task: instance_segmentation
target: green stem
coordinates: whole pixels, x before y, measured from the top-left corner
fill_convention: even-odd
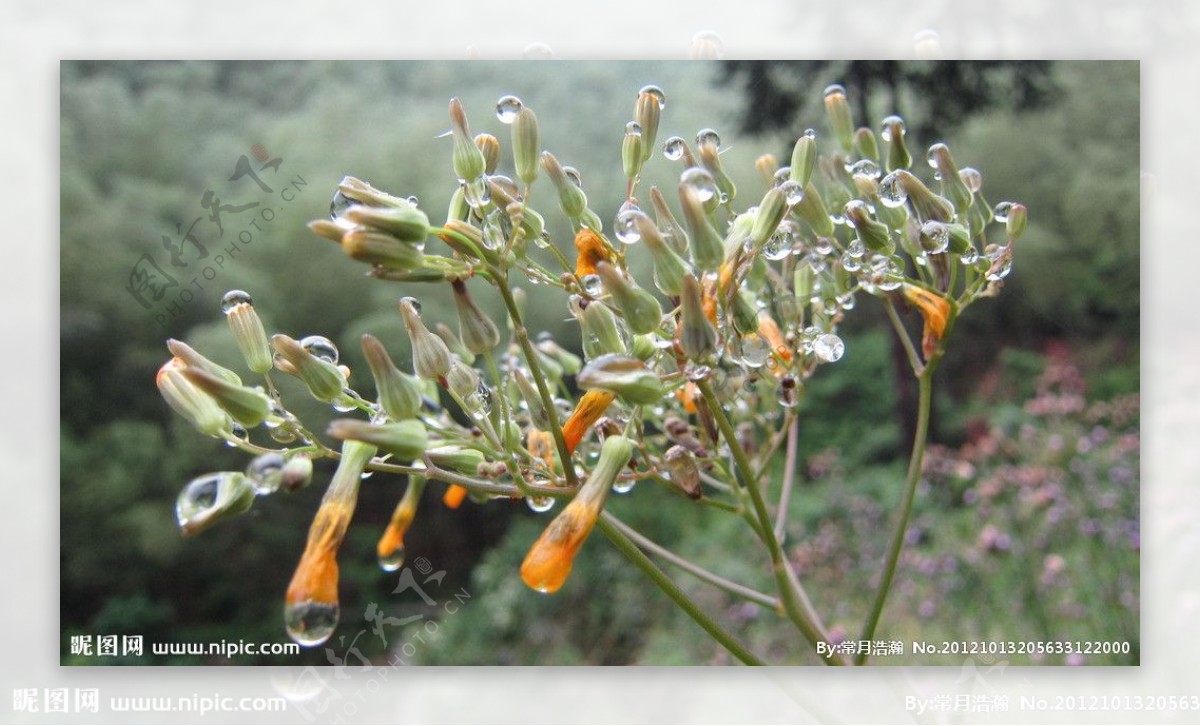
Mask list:
[[[902,343],[908,358],[911,367],[916,374],[920,375],[923,365],[920,361],[910,337],[899,316],[892,301],[888,298],[884,298],[884,308],[893,326],[898,337]]]
[[[751,478],[754,472],[743,449],[739,443],[734,429],[714,393],[708,380],[701,380],[697,384],[715,419],[733,455],[736,466],[736,475],[744,490],[749,493],[758,525],[757,530],[767,546],[786,614],[814,647],[819,643],[831,642],[812,605],[785,556],[778,540],[773,534],[771,519],[760,488]],[[828,664],[847,664],[843,656],[831,653],[821,661]]]
[[[793,416],[787,430],[787,447],[785,456],[784,475],[782,481],[780,496],[774,531],[774,536],[779,541],[783,543],[791,493],[794,483],[797,456],[798,434],[798,420]]]
[[[606,512],[602,512],[596,525],[620,551],[657,585],[704,630],[734,656],[747,665],[766,665],[763,661],[748,650],[719,625],[692,600],[635,545],[613,522],[613,518]]]
[[[906,531],[922,469],[926,445],[931,403],[932,379],[933,366],[928,366],[918,375],[919,389],[918,417],[901,506],[886,556],[883,572],[870,613],[863,630],[860,640],[869,640],[873,638],[894,577],[900,553],[903,547]],[[859,653],[854,660],[860,666],[866,662],[867,653]]]
[[[763,606],[782,614],[782,605],[778,599],[731,581],[707,570],[647,538],[614,516],[609,515],[611,523],[640,547],[658,556],[700,579],[730,594]]]

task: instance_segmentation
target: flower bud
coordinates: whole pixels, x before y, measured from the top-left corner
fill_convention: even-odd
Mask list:
[[[539,429],[535,426],[529,428],[526,440],[526,448],[535,459],[544,462],[548,471],[555,472],[561,472],[561,465],[557,460],[555,443],[552,434],[548,431]]]
[[[493,349],[499,344],[500,334],[494,322],[478,308],[470,296],[465,283],[456,279],[452,284],[456,306],[458,311],[460,336],[465,347],[473,354],[483,354]]]
[[[635,108],[634,119],[641,129],[643,154],[642,162],[647,161],[652,155],[659,126],[662,108],[660,97],[654,93],[644,91],[639,93]]]
[[[338,192],[353,203],[375,207],[394,207],[413,206],[407,200],[386,193],[376,188],[364,181],[351,176],[345,176],[338,185]]]
[[[674,445],[664,454],[664,462],[671,484],[692,499],[699,499],[702,495],[699,468],[692,452],[680,445]]]
[[[280,488],[288,492],[296,491],[311,484],[313,469],[312,459],[307,454],[299,453],[288,458],[281,473]]]
[[[463,221],[467,220],[470,214],[470,206],[467,201],[463,187],[459,185],[452,194],[448,205],[444,227],[452,221]]]
[[[911,155],[907,149],[904,140],[906,131],[904,121],[898,116],[893,115],[884,119],[881,133],[884,141],[888,143],[887,172],[893,172],[899,170],[908,170],[912,164]]]
[[[631,122],[627,125],[622,144],[622,159],[623,169],[626,177],[631,183],[636,179],[642,168],[645,161],[649,156],[643,142],[642,132],[636,122]]]
[[[816,274],[812,266],[808,264],[797,264],[793,276],[793,291],[795,296],[802,304],[810,299],[815,288]]]
[[[410,480],[400,501],[394,509],[388,525],[376,546],[378,560],[382,569],[390,572],[399,569],[404,560],[404,539],[414,519],[425,485],[425,478],[413,476]]]
[[[660,401],[664,395],[662,383],[658,375],[641,361],[634,358],[611,354],[599,357],[589,362],[577,376],[577,385],[586,390],[606,390],[616,394],[633,405],[648,405]]]
[[[1025,206],[1015,202],[1009,209],[1006,224],[1006,229],[1007,235],[1010,240],[1015,240],[1021,237],[1024,233],[1027,226],[1027,210]]]
[[[578,318],[584,335],[584,355],[589,359],[608,353],[623,353],[625,349],[624,339],[617,319],[610,309],[602,303],[594,302],[586,307]]]
[[[850,151],[853,147],[853,137],[854,129],[851,110],[846,97],[845,88],[838,84],[834,84],[825,89],[824,102],[831,129],[838,140],[843,150]]]
[[[816,164],[817,154],[815,135],[807,133],[800,136],[794,145],[791,158],[790,179],[799,183],[806,188],[806,197],[809,193],[807,189]]]
[[[968,209],[972,202],[972,193],[961,178],[958,168],[947,145],[943,143],[937,143],[929,148],[928,157],[930,164],[937,170],[942,186],[943,192],[958,212],[963,213]]]
[[[340,244],[342,237],[347,230],[346,226],[337,223],[329,219],[318,219],[307,222],[307,225],[314,233],[323,238]]]
[[[272,342],[276,351],[282,360],[290,368],[286,371],[301,379],[315,398],[325,402],[330,402],[342,396],[345,385],[345,378],[336,366],[311,354],[297,341],[285,335],[278,334],[272,337]]]
[[[235,420],[247,428],[256,426],[263,422],[271,408],[271,399],[259,389],[254,389],[230,383],[201,369],[185,367],[181,372],[191,383],[208,395]]]
[[[411,343],[414,371],[419,377],[431,380],[440,380],[450,371],[451,357],[449,349],[443,340],[428,330],[421,319],[418,304],[415,298],[406,297],[400,300],[399,307]]]
[[[870,128],[864,127],[859,127],[854,134],[854,150],[861,158],[876,161],[880,158],[876,138],[874,133]]]
[[[554,185],[559,195],[560,208],[566,216],[572,219],[577,219],[587,210],[587,198],[583,191],[569,178],[556,158],[548,151],[542,151],[541,160],[542,167]]]
[[[722,194],[720,202],[732,201],[736,196],[736,187],[733,181],[723,169],[719,155],[719,146],[711,141],[705,141],[698,145],[698,152],[701,165],[710,172],[718,189]]]
[[[176,516],[183,536],[190,537],[229,517],[245,512],[252,506],[255,498],[255,490],[249,479],[240,472],[216,472],[198,477],[189,482],[181,492],[176,503]]]
[[[785,192],[776,187],[772,187],[767,192],[758,206],[758,211],[753,218],[753,225],[750,232],[750,237],[755,250],[760,250],[775,232],[786,215],[788,208]]]
[[[474,138],[475,144],[481,152],[485,161],[484,170],[486,174],[490,175],[494,174],[498,166],[500,155],[500,144],[497,137],[489,133],[479,133]]]
[[[270,349],[263,324],[255,310],[250,296],[244,292],[235,290],[226,293],[222,301],[222,307],[226,315],[237,345],[249,368],[256,373],[264,373],[272,368],[273,363]]]
[[[880,254],[891,255],[895,249],[895,245],[892,240],[887,226],[871,218],[866,203],[860,200],[853,200],[845,206],[845,212],[847,219],[854,228],[858,239],[870,250]]]
[[[457,360],[452,360],[449,372],[445,376],[446,388],[462,402],[478,390],[481,382],[479,375],[474,368]]]
[[[577,375],[583,364],[582,360],[576,355],[552,340],[542,340],[537,343],[536,349],[552,359],[552,363],[559,371],[559,376],[551,376],[558,379],[562,374],[571,375]]]
[[[382,208],[359,205],[350,206],[342,215],[355,224],[383,232],[399,241],[420,247],[428,236],[430,227],[427,214],[406,202],[403,206]],[[346,240],[344,236],[342,242],[345,246]]]
[[[639,215],[636,220],[638,233],[651,253],[654,266],[654,281],[660,292],[670,297],[676,297],[680,294],[683,276],[689,273],[689,266],[664,239],[656,225],[646,215]]]
[[[156,384],[161,394],[170,407],[202,433],[209,436],[218,436],[230,430],[229,415],[207,394],[202,391],[182,374],[186,367],[180,358],[173,358],[161,367],[156,376]]]
[[[486,461],[486,457],[479,450],[453,445],[445,445],[428,449],[425,454],[432,463],[438,467],[472,475],[477,471],[478,466]]]
[[[183,342],[175,339],[168,339],[167,346],[171,353],[188,367],[202,370],[215,376],[233,385],[241,385],[241,379],[235,372],[216,363],[207,358]]]
[[[348,256],[357,261],[376,266],[397,270],[411,270],[423,267],[425,256],[418,246],[400,240],[388,234],[357,229],[345,233],[342,239],[342,249]]]
[[[604,440],[597,465],[576,496],[550,524],[530,549],[521,566],[521,576],[526,585],[539,592],[552,593],[560,589],[570,574],[575,557],[590,533],[602,510],[605,500],[617,477],[631,459],[634,449],[632,442],[622,436],[611,436]]]
[[[755,332],[758,327],[758,320],[756,308],[750,301],[748,295],[739,289],[734,295],[732,308],[734,328],[739,334],[744,335]]]
[[[937,343],[944,337],[951,310],[950,303],[943,297],[915,285],[905,284],[902,288],[903,295],[910,303],[917,307],[924,319],[923,341],[922,350],[927,362],[935,352]]]
[[[538,171],[540,150],[539,145],[539,132],[537,119],[532,109],[527,106],[523,106],[511,125],[512,143],[515,167],[518,178],[528,187],[536,179]]]
[[[449,109],[454,147],[452,159],[453,168],[459,179],[469,182],[481,176],[485,172],[486,164],[484,154],[475,143],[470,132],[465,111],[459,99],[454,98],[450,100]]]
[[[712,224],[694,188],[688,184],[679,184],[679,194],[684,217],[689,233],[691,254],[692,260],[697,269],[703,272],[716,271],[719,267],[724,257],[724,249],[720,235]]]
[[[477,355],[467,349],[456,333],[443,323],[440,322],[435,325],[434,332],[447,346],[455,358],[469,365],[473,365]]]
[[[650,187],[650,197],[655,214],[655,224],[666,242],[680,255],[686,254],[689,246],[688,236],[673,215],[660,191],[657,187]]]
[[[954,215],[954,207],[947,199],[933,193],[919,178],[907,171],[901,170],[893,172],[897,183],[905,193],[919,221],[923,222],[930,221],[948,222],[952,220]]]
[[[758,157],[755,162],[755,167],[765,185],[769,187],[774,186],[774,177],[779,168],[778,160],[773,154],[767,153]]]
[[[394,420],[404,420],[416,417],[421,408],[421,394],[416,382],[397,368],[381,342],[371,334],[364,334],[361,343],[363,352],[369,366],[376,385],[379,403],[383,411]]]
[[[793,212],[807,223],[814,233],[822,237],[829,237],[834,235],[834,227],[828,211],[819,193],[811,182],[806,185],[803,197],[793,208]]]
[[[330,437],[344,441],[355,441],[365,443],[391,454],[399,460],[407,462],[420,458],[428,446],[428,435],[423,423],[413,419],[395,422],[373,424],[360,419],[334,419],[328,426],[327,433]]]
[[[589,390],[581,397],[572,414],[563,425],[562,431],[568,454],[573,453],[586,434],[590,431],[592,426],[603,414],[616,397],[615,393],[605,390]]]
[[[706,361],[716,350],[716,331],[705,315],[700,284],[694,276],[686,275],[683,279],[681,299],[681,319],[678,332],[680,346],[690,361]]]
[[[539,429],[548,429],[550,425],[548,415],[538,391],[534,385],[519,367],[513,371],[514,379],[521,394],[522,400],[528,408],[532,424]]]
[[[606,289],[612,296],[632,332],[639,335],[649,333],[659,328],[662,321],[662,309],[657,299],[649,292],[638,286],[632,278],[606,261],[602,261],[597,264],[597,272],[604,282]]]
[[[439,238],[455,251],[472,260],[482,259],[495,264],[499,259],[497,251],[489,248],[484,244],[483,233],[479,228],[467,222],[455,219],[456,220],[448,220],[444,226],[446,232],[438,234]]]

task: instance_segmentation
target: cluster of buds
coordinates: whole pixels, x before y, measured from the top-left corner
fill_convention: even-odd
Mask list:
[[[843,88],[834,84],[824,94],[832,145],[823,152],[815,130],[799,136],[787,167],[768,154],[753,161],[764,185],[742,209],[715,129],[700,129],[693,145],[679,135],[662,142],[662,158],[681,165],[677,188],[645,190],[646,208],[638,200],[641,172],[655,159],[659,130],[666,127],[666,93],[652,85],[639,90],[619,148],[627,187],[608,234],[585,193],[580,173],[540,146],[539,117],[515,96],[500,98],[495,116],[510,127],[512,178],[499,172],[504,151],[497,135],[472,135],[464,106],[450,101],[451,166],[458,182],[442,225],[434,225],[415,197],[398,198],[348,176],[334,193],[329,216],[308,225],[383,280],[450,285],[458,326],[426,322],[416,296],[397,297],[412,356],[406,373],[374,335],[360,341],[376,395],[359,394],[332,341],[320,336],[268,335],[248,294],[233,290],[222,303],[247,369],[263,377],[263,386],[244,385],[239,375],[175,340],[157,381],[166,402],[197,429],[257,455],[246,472],[218,472],[197,478],[179,496],[179,522],[186,535],[250,508],[257,496],[296,489],[311,480],[313,458],[339,460],[286,596],[285,620],[294,640],[310,646],[328,639],[337,623],[337,554],[353,512],[361,477],[370,470],[408,475],[408,484],[376,548],[381,568],[394,571],[404,562],[404,541],[428,482],[444,486],[444,505],[523,498],[536,513],[570,500],[531,548],[519,572],[526,585],[545,593],[564,587],[576,556],[601,515],[609,492],[627,493],[637,484],[667,486],[686,502],[713,503],[737,488],[707,485],[730,470],[722,463],[734,447],[757,454],[761,468],[802,399],[805,381],[847,351],[837,328],[865,295],[902,311],[916,311],[924,325],[918,367],[936,361],[957,316],[970,302],[995,293],[1011,269],[1014,242],[1026,228],[1026,210],[1018,204],[987,205],[978,170],[958,167],[945,143],[929,147],[930,181],[914,172],[902,120],[892,115],[879,130],[856,126]],[[547,334],[531,335],[523,319],[530,295],[512,283],[520,276],[544,290],[555,287],[581,334],[582,351],[569,351]],[[269,376],[273,371],[292,376],[340,414],[324,431],[333,448],[289,411]],[[544,215],[529,204],[529,190],[544,175],[572,234],[570,245],[551,238]],[[507,314],[506,335],[486,311],[501,304]],[[262,427],[270,442],[252,441],[250,430]],[[545,291],[536,304],[557,299]]]

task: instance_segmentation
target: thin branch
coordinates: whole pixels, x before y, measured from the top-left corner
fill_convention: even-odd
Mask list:
[[[787,447],[785,457],[785,462],[779,503],[776,515],[774,534],[778,541],[783,543],[791,493],[793,488],[797,457],[798,433],[798,422],[797,418],[792,418],[787,434]]]

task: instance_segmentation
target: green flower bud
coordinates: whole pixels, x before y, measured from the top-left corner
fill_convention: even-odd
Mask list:
[[[201,369],[188,367],[181,371],[185,378],[208,395],[235,420],[248,428],[256,426],[264,421],[271,408],[271,399],[260,390],[230,383]]]
[[[636,122],[630,122],[626,127],[625,134],[622,145],[622,159],[623,169],[626,177],[631,183],[637,178],[648,155],[644,146],[641,128]]]
[[[582,226],[601,233],[603,229],[603,223],[595,212],[590,209],[585,209],[578,219],[574,220],[573,229],[577,233]]]
[[[673,445],[665,454],[663,459],[670,483],[691,499],[699,499],[702,495],[699,467],[691,451],[680,445]]]
[[[853,180],[859,197],[865,200],[874,208],[876,217],[890,229],[899,230],[907,219],[908,214],[906,208],[902,205],[894,207],[883,203],[879,193],[880,185],[876,180],[864,175],[856,175]]]
[[[635,107],[634,119],[641,129],[643,153],[642,162],[647,161],[652,155],[659,126],[662,108],[660,98],[657,94],[643,91],[639,94]]]
[[[426,328],[420,317],[419,304],[414,298],[407,297],[400,300],[399,307],[411,343],[414,371],[419,377],[431,380],[443,379],[451,368],[451,354],[445,342]]]
[[[500,156],[500,144],[498,140],[494,135],[487,133],[480,133],[474,137],[475,144],[481,152],[485,161],[485,173],[489,175],[494,174],[498,165]]]
[[[754,306],[743,292],[739,291],[733,297],[733,321],[735,330],[742,335],[746,335],[756,332],[758,328],[758,315]]]
[[[688,359],[699,362],[708,359],[716,350],[716,331],[704,313],[701,286],[695,276],[689,274],[684,277],[681,298],[681,319],[679,329],[679,343]]]
[[[973,244],[969,230],[962,225],[956,224],[948,224],[946,227],[950,234],[948,250],[952,253],[958,255],[962,255],[972,248]]]
[[[465,111],[459,99],[454,98],[450,100],[449,109],[453,142],[452,162],[454,170],[459,179],[469,182],[476,179],[485,173],[486,161],[483,153],[475,143],[470,132]]]
[[[465,283],[459,279],[452,283],[459,320],[461,339],[467,350],[474,354],[483,354],[494,349],[500,343],[500,333],[494,322],[478,308],[470,296]]]
[[[587,210],[587,198],[583,191],[569,178],[556,158],[548,151],[542,151],[541,160],[542,167],[558,191],[560,208],[566,216],[572,219],[577,219]]]
[[[677,254],[682,255],[687,253],[689,242],[687,234],[674,217],[657,187],[650,187],[650,197],[655,214],[655,222],[657,227],[664,239]]]
[[[649,292],[641,288],[627,275],[605,261],[599,261],[596,266],[597,272],[604,282],[606,289],[612,296],[632,332],[636,334],[646,334],[658,329],[662,321],[662,309],[657,299]]]
[[[912,163],[912,159],[904,141],[906,131],[904,121],[898,116],[893,115],[884,119],[881,134],[884,140],[888,145],[887,172],[910,169]]]
[[[241,379],[236,373],[212,361],[199,353],[185,343],[174,339],[167,340],[167,346],[171,353],[189,367],[199,369],[211,374],[233,385],[241,385]]]
[[[537,343],[536,349],[552,358],[555,366],[561,371],[555,378],[559,377],[564,373],[568,375],[577,375],[583,364],[582,359],[552,340],[544,340]]]
[[[338,440],[359,442],[376,447],[380,450],[391,454],[400,461],[408,462],[420,458],[428,446],[428,435],[423,423],[413,419],[397,422],[374,424],[358,419],[336,419],[331,421],[327,430],[327,435]]]
[[[281,473],[280,482],[280,488],[287,492],[293,492],[305,487],[311,483],[313,471],[312,459],[307,454],[299,453],[288,458]]]
[[[655,343],[657,339],[653,334],[646,334],[644,335],[638,335],[633,338],[630,348],[631,354],[636,358],[643,361],[649,361],[654,355],[657,350]]]
[[[584,308],[579,318],[584,337],[584,348],[585,356],[590,359],[609,353],[621,353],[625,352],[624,337],[621,333],[617,318],[607,306],[599,302],[593,302]]]
[[[180,358],[174,358],[161,367],[156,376],[156,385],[167,404],[203,434],[216,437],[230,430],[231,424],[229,415],[211,398],[183,375],[186,366]]]
[[[468,219],[470,212],[470,207],[466,200],[464,189],[460,186],[455,189],[452,195],[447,210],[445,227],[452,221],[460,221],[464,222]]]
[[[834,84],[826,88],[824,96],[824,102],[831,129],[843,150],[850,151],[853,147],[853,138],[854,128],[851,110],[846,97],[845,88],[838,84]]]
[[[810,180],[806,185],[803,197],[793,208],[793,212],[808,224],[816,235],[826,237],[834,236],[834,227],[828,211],[820,195]]]
[[[808,264],[797,264],[793,276],[794,295],[801,305],[805,304],[811,298],[815,285],[816,275],[812,266]]]
[[[954,207],[947,199],[933,193],[919,178],[907,171],[900,170],[892,173],[902,190],[907,194],[907,198],[920,222],[930,221],[949,222],[954,218]]]
[[[845,206],[845,213],[848,220],[855,229],[857,238],[871,251],[882,254],[890,255],[894,252],[895,246],[887,226],[871,218],[866,203],[861,200],[853,200]]]
[[[442,234],[438,235],[448,246],[468,259],[478,260],[482,254],[483,260],[493,263],[497,262],[499,258],[497,251],[488,247],[484,242],[483,231],[468,222],[457,220],[448,220],[444,226],[445,230],[454,234]]]
[[[854,151],[862,158],[877,161],[879,160],[879,151],[875,135],[872,130],[866,127],[861,127],[855,131],[854,140]]]
[[[380,406],[389,417],[396,420],[404,420],[417,417],[421,406],[421,393],[416,381],[400,371],[395,365],[381,342],[371,334],[364,334],[361,343],[363,352],[375,382]]]
[[[478,450],[452,445],[446,445],[429,449],[424,453],[432,463],[438,467],[472,475],[476,473],[479,465],[486,462],[486,457]]]
[[[289,368],[288,372],[302,380],[314,397],[321,401],[330,402],[342,397],[346,382],[342,372],[334,365],[309,353],[299,342],[285,335],[277,334],[272,337],[272,343],[276,352]]]
[[[793,148],[791,159],[790,174],[790,179],[798,182],[807,188],[810,181],[816,164],[817,154],[815,135],[811,133],[807,133],[799,137]]]
[[[411,207],[412,205],[405,199],[388,194],[374,187],[366,182],[350,176],[345,176],[338,186],[338,191],[347,198],[362,205],[377,207]]]
[[[654,266],[654,281],[660,291],[670,297],[676,297],[680,294],[683,276],[689,273],[689,265],[672,247],[667,244],[656,225],[646,215],[641,215],[636,218],[637,231],[651,253]]]
[[[930,164],[936,168],[940,177],[943,192],[958,212],[965,212],[972,203],[972,193],[960,176],[959,170],[946,144],[938,143],[930,147],[928,157]]]
[[[272,368],[273,362],[270,349],[263,324],[255,310],[250,296],[242,291],[234,290],[229,292],[223,297],[222,305],[237,345],[249,368],[256,373],[264,373]]]
[[[755,250],[759,250],[775,232],[787,213],[788,207],[785,192],[776,187],[772,187],[764,196],[758,207],[758,211],[754,218],[753,226],[750,233],[750,237]]]
[[[217,472],[196,477],[184,487],[176,502],[176,516],[183,536],[190,537],[210,527],[220,521],[249,510],[255,499],[255,490],[250,480],[240,472]]]
[[[317,219],[307,223],[307,226],[316,234],[321,237],[340,244],[343,236],[347,230],[345,226],[339,224],[329,219]]]
[[[542,402],[540,394],[534,385],[520,368],[513,370],[513,376],[522,398],[528,409],[531,421],[536,428],[546,430],[550,428],[550,424],[547,412]]]
[[[449,370],[445,377],[447,390],[449,391],[461,401],[478,391],[481,381],[480,377],[474,368],[457,360],[453,360]]]
[[[684,218],[689,232],[692,261],[698,270],[708,272],[717,270],[723,260],[724,250],[720,235],[710,221],[694,188],[687,184],[682,184],[678,187]]]
[[[1007,237],[1012,240],[1020,238],[1024,233],[1027,226],[1027,210],[1024,205],[1017,203],[1013,203],[1008,211],[1006,226]]]
[[[718,189],[725,196],[720,201],[732,201],[736,196],[736,185],[724,170],[721,164],[718,145],[710,141],[706,141],[698,145],[698,151],[701,165],[711,173]]]
[[[429,221],[427,215],[417,208],[406,203],[406,206],[384,208],[355,205],[350,207],[343,212],[344,217],[355,224],[381,231],[401,241],[415,245],[422,245],[429,234]]]
[[[517,176],[528,187],[537,178],[540,151],[538,122],[535,114],[528,106],[524,106],[518,113],[511,126],[513,154]]]
[[[425,257],[420,247],[400,240],[388,234],[363,230],[353,230],[345,233],[342,240],[342,249],[348,256],[360,262],[396,270],[410,270],[419,268],[423,265]]]
[[[631,404],[638,405],[648,405],[660,401],[664,395],[664,389],[661,381],[656,373],[639,360],[621,355],[607,354],[596,358],[585,365],[576,379],[580,388],[587,390],[601,389],[615,394]]]
[[[434,332],[447,346],[454,357],[469,365],[473,365],[477,356],[469,350],[466,347],[458,336],[450,327],[440,322],[435,325]]]

